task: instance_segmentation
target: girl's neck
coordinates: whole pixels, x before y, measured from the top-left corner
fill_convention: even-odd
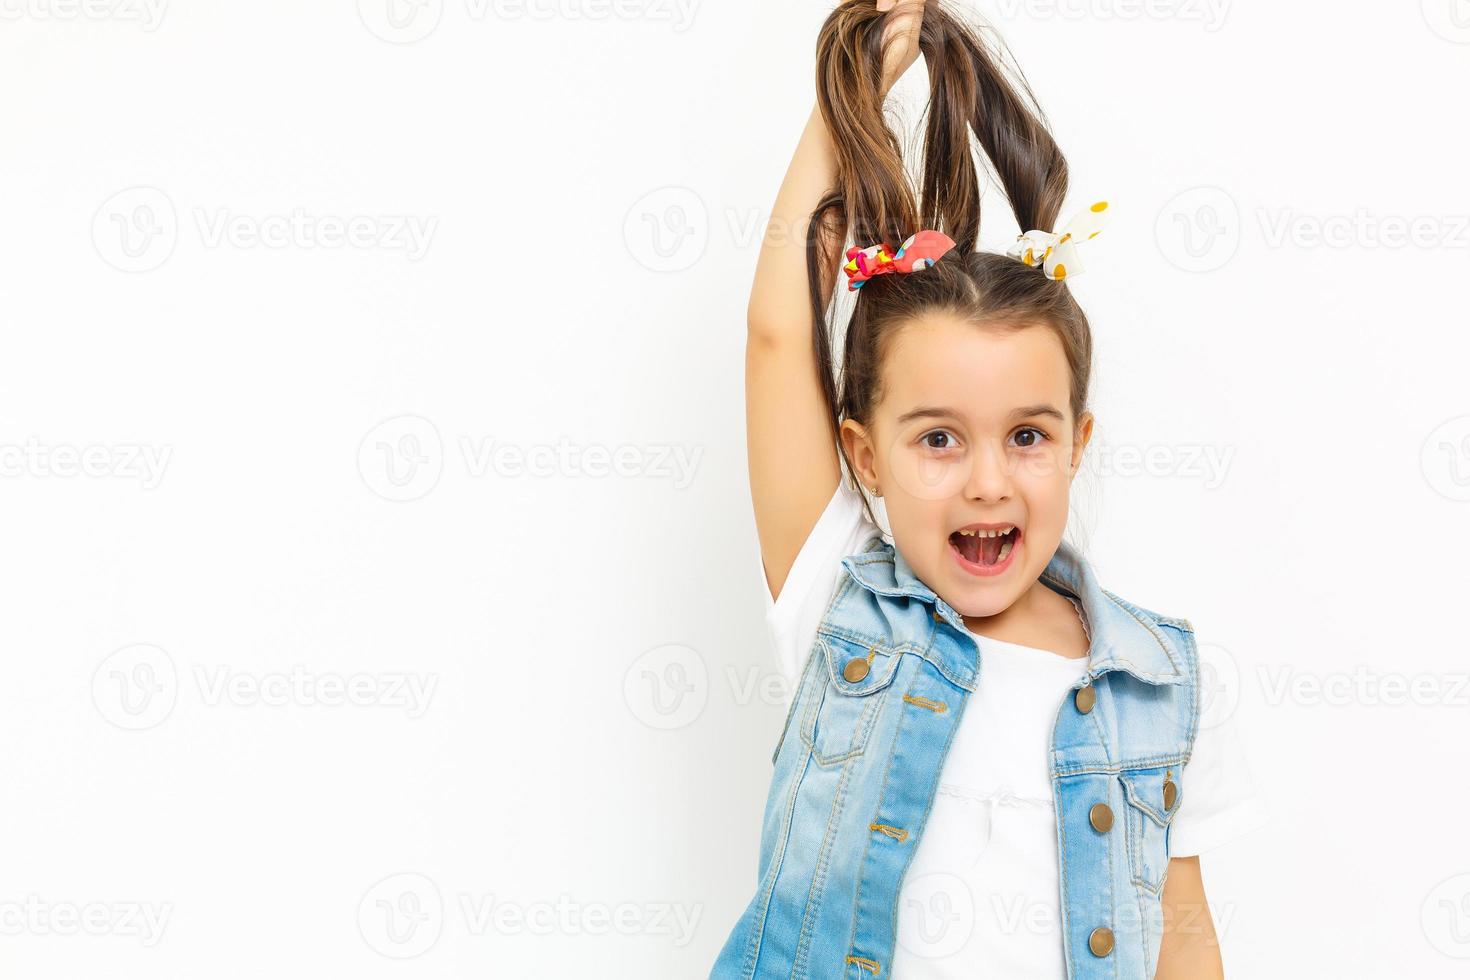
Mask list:
[[[1044,584],[1038,579],[1016,602],[1002,612],[986,617],[964,617],[965,626],[972,632],[1006,642],[1051,651],[1068,658],[1086,658],[1089,652],[1089,644],[1085,628],[1072,601]]]

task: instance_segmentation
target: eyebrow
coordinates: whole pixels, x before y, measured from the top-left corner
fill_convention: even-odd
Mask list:
[[[1041,416],[1053,417],[1059,422],[1065,421],[1065,417],[1061,411],[1049,404],[1039,404],[1015,409],[1009,413],[1008,419],[1014,421]],[[947,407],[923,406],[904,413],[898,417],[897,424],[901,425],[915,419],[933,417],[962,417],[962,413]]]

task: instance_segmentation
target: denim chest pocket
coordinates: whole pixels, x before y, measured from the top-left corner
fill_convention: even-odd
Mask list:
[[[876,644],[869,645],[844,637],[820,634],[816,638],[820,685],[814,685],[802,722],[801,737],[818,765],[829,766],[863,755],[885,699],[881,694],[893,681],[901,655]]]
[[[1134,883],[1154,894],[1160,894],[1167,875],[1169,859],[1169,828],[1183,800],[1184,791],[1181,765],[1122,771],[1119,775],[1124,790],[1130,870]]]

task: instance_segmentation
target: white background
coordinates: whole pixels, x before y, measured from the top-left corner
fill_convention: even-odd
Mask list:
[[[0,736],[0,974],[9,977],[702,977],[754,889],[760,816],[783,712],[766,643],[743,452],[743,316],[763,221],[812,103],[813,48],[828,3],[630,0],[614,10],[567,0],[431,0],[394,22],[381,0],[333,4],[0,0],[0,464]],[[1202,859],[1232,978],[1462,976],[1470,966],[1465,569],[1470,539],[1470,340],[1460,291],[1470,267],[1463,94],[1470,89],[1470,5],[1463,0],[1358,3],[1171,0],[984,0],[1045,107],[1073,169],[1074,207],[1106,197],[1116,210],[1076,286],[1098,335],[1095,452],[1074,528],[1110,589],[1196,626],[1233,708],[1273,825]],[[992,201],[983,244],[1001,248],[1017,231]],[[924,85],[917,70],[899,91],[911,104]]]

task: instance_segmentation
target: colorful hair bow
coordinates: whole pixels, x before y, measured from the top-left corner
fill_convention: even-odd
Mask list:
[[[844,254],[848,260],[843,267],[849,278],[848,291],[856,291],[869,279],[875,276],[892,272],[905,273],[919,271],[930,266],[955,246],[955,242],[943,233],[932,230],[922,230],[906,239],[895,255],[884,242],[865,248],[853,247]]]
[[[1109,207],[1107,201],[1099,201],[1075,215],[1060,233],[1032,230],[1018,236],[1016,242],[1007,250],[1007,254],[1031,267],[1042,266],[1047,277],[1058,281],[1080,273],[1084,268],[1076,248],[1078,243],[1095,237],[1105,225]]]

